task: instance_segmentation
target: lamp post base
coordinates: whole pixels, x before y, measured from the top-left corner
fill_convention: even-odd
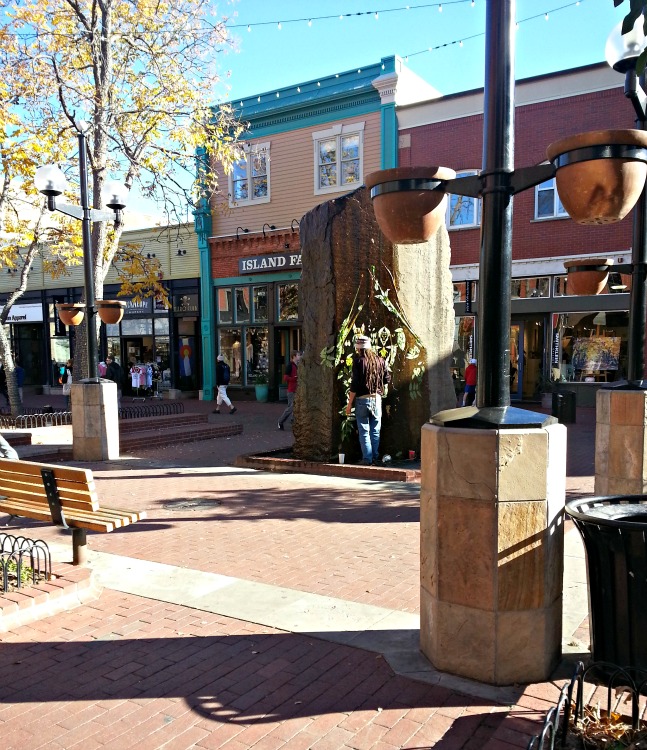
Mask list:
[[[117,389],[116,384],[111,381],[91,378],[87,380],[72,384],[71,398],[72,402],[73,452],[74,461],[101,461],[119,458],[119,435]]]

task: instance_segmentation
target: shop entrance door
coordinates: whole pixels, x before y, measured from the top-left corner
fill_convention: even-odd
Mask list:
[[[121,362],[124,378],[124,382],[123,391],[129,395],[133,393],[129,371],[134,364],[138,364],[142,362],[143,346],[143,338],[138,337],[126,338],[122,339],[122,351]]]
[[[273,364],[275,380],[279,388],[278,393],[279,400],[287,400],[287,387],[282,380],[285,373],[287,364],[290,360],[290,354],[292,350],[301,351],[303,348],[301,327],[282,327],[280,328],[275,328],[274,345],[274,353]]]
[[[539,315],[525,317],[511,322],[510,335],[510,393],[511,401],[535,400],[540,392],[545,346],[545,322],[543,316]]]

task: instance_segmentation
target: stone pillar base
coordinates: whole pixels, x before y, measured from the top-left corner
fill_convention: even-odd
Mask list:
[[[647,418],[647,392],[640,390],[619,390],[603,388],[597,391],[596,400],[595,482],[595,495],[604,495],[644,494],[647,490],[647,442],[646,438]]]
[[[560,424],[538,429],[492,430],[449,428],[429,424],[422,427],[421,538],[421,650],[437,669],[494,685],[546,681],[561,657],[563,550],[563,510],[565,498],[566,428]]]
[[[117,388],[114,382],[105,379],[98,382],[73,382],[71,392],[73,437],[73,458],[78,461],[101,461],[119,458],[119,434]]]

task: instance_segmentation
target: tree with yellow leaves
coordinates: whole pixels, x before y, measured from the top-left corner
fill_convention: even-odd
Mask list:
[[[219,55],[232,45],[223,19],[215,18],[211,0],[23,0],[19,3],[0,0],[0,65],[4,73],[0,81],[0,264],[21,269],[20,287],[25,288],[31,260],[42,247],[47,247],[46,267],[54,276],[64,274],[68,266],[81,262],[80,222],[42,213],[43,200],[33,188],[33,176],[38,166],[52,162],[71,167],[71,181],[77,173],[75,148],[79,129],[88,126],[89,181],[94,209],[104,209],[103,186],[109,179],[122,179],[128,189],[136,185],[142,194],[157,201],[171,224],[186,216],[187,209],[209,200],[219,189],[213,165],[220,161],[227,171],[240,155],[236,141],[243,128],[228,107],[210,107],[219,77]],[[120,267],[123,290],[138,297],[151,296],[166,298],[156,259],[139,257],[133,248],[118,249],[123,225],[97,222],[91,226],[96,299],[102,298],[103,282],[111,264],[125,254]],[[0,354],[6,365],[11,353],[0,328]],[[84,358],[77,345],[75,364]],[[197,148],[205,157],[196,161]]]

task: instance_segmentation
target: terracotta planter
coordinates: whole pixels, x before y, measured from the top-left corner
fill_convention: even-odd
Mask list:
[[[602,292],[608,281],[610,267],[612,266],[614,261],[611,259],[579,259],[565,262],[564,265],[568,272],[567,281],[567,290],[569,294],[580,295],[596,295]]]
[[[638,200],[647,176],[647,163],[640,159],[646,157],[635,149],[647,149],[647,132],[640,130],[609,130],[584,133],[566,138],[551,144],[547,149],[547,158],[556,165],[556,185],[561,202],[571,218],[580,224],[604,224],[617,222],[624,218]],[[625,155],[606,159],[600,151],[597,156],[595,147],[610,147],[606,150]],[[579,154],[577,149],[588,149]],[[580,156],[587,160],[576,161]]]
[[[82,321],[85,314],[85,305],[82,303],[57,303],[56,307],[58,311],[59,317],[62,323],[67,326],[78,326]]]
[[[449,168],[432,166],[430,167],[404,167],[379,171],[371,173],[365,179],[366,186],[370,189],[376,218],[381,230],[390,241],[396,244],[408,244],[425,242],[430,239],[444,221],[447,203],[446,194],[437,181],[455,179],[456,173]]]
[[[126,306],[125,301],[115,300],[97,300],[96,303],[98,314],[102,321],[107,324],[115,324],[120,322],[123,317]]]

